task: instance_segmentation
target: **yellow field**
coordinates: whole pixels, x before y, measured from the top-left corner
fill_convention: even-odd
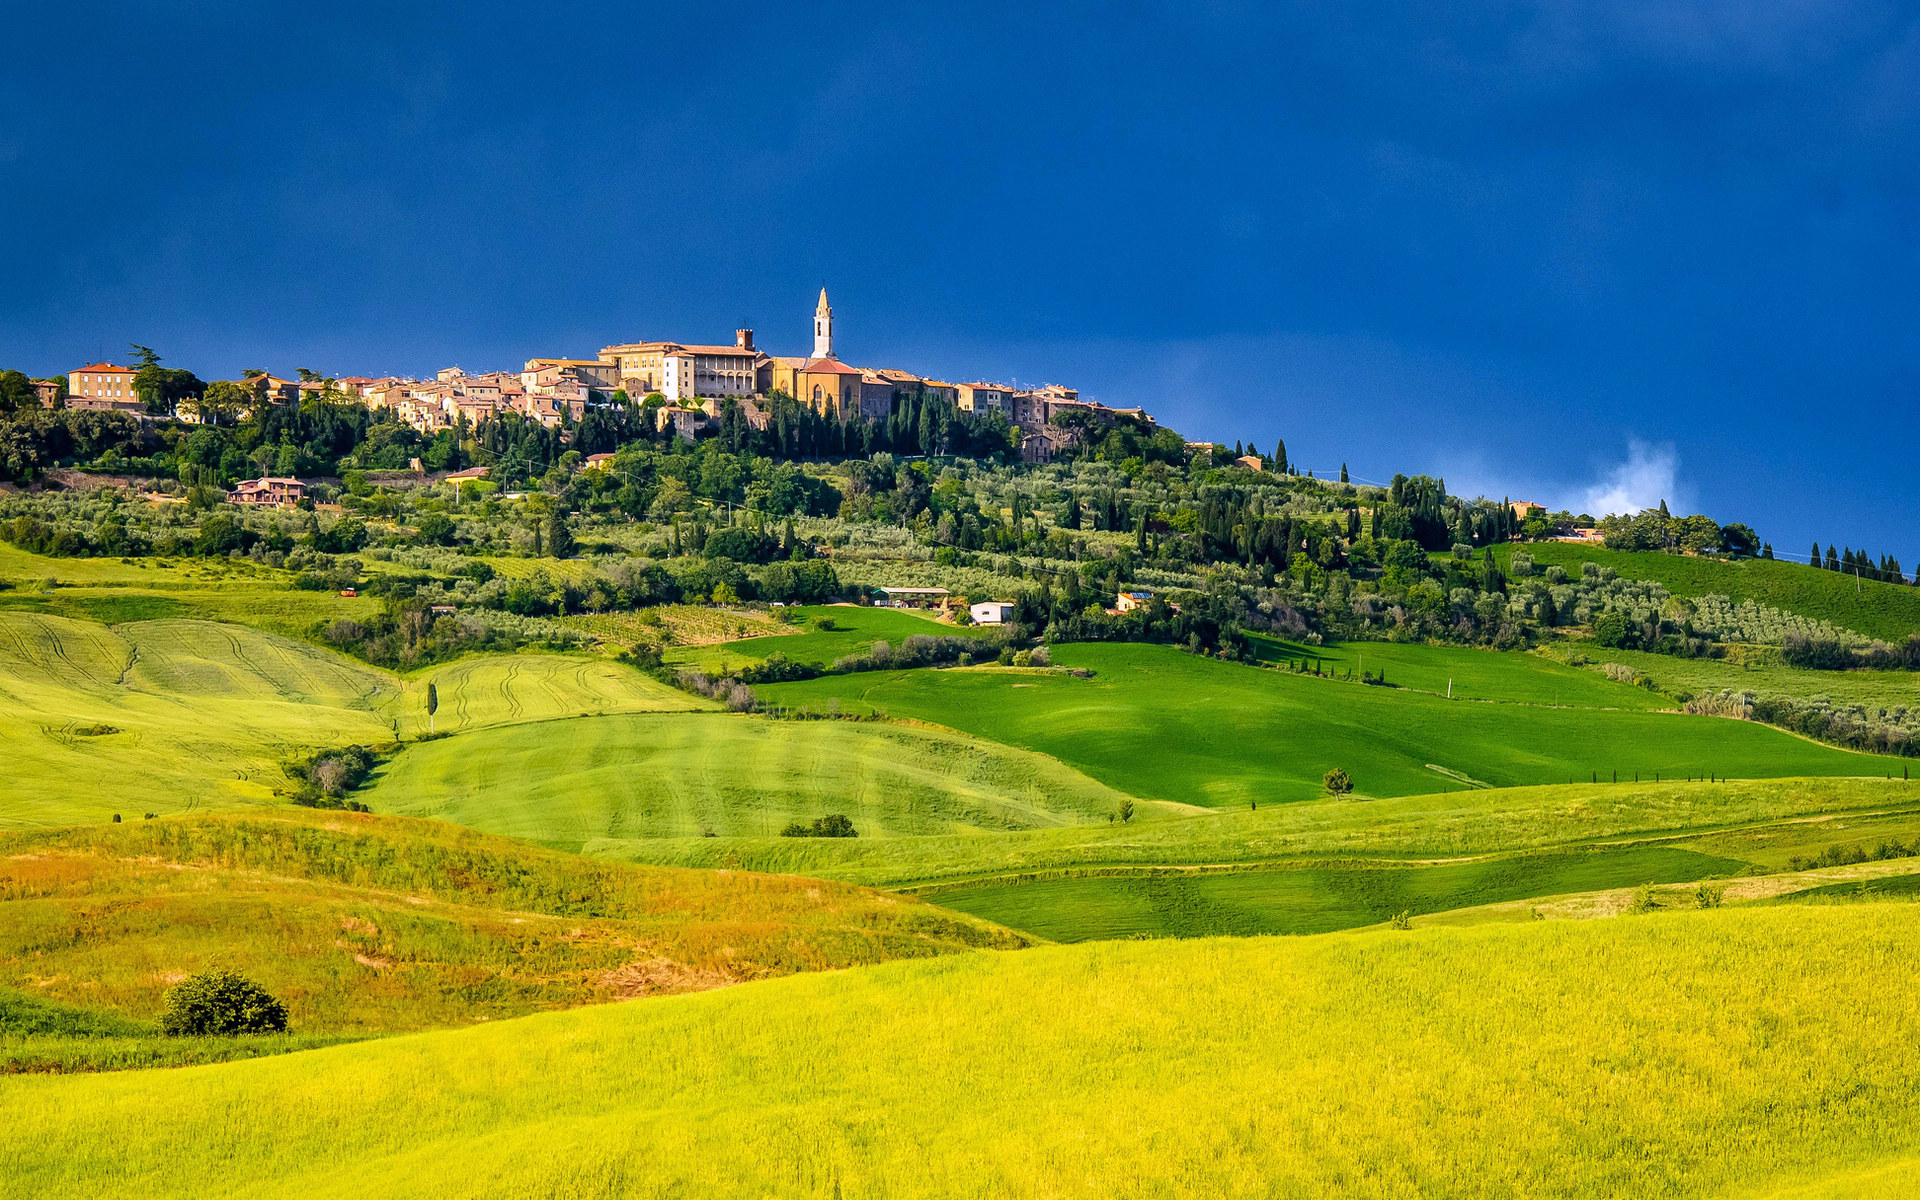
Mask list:
[[[1614,920],[1267,939],[1108,943],[891,964],[227,1065],[161,1072],[0,1080],[10,1131],[0,1145],[0,1177],[10,1195],[509,1197],[697,1196],[890,1197],[1825,1197],[1904,1194],[1920,1150],[1920,911],[1905,903],[1657,914]]]

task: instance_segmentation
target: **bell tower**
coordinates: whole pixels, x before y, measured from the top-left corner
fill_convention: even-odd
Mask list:
[[[832,346],[832,333],[833,317],[826,290],[823,285],[815,312],[814,327],[814,345],[813,358],[835,358]]]

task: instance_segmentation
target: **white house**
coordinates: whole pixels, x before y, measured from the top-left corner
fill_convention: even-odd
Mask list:
[[[970,605],[971,620],[976,624],[1004,624],[1012,618],[1014,606],[1012,602],[990,601]]]

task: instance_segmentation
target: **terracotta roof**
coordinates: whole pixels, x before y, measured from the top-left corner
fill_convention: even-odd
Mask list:
[[[108,363],[97,363],[88,365],[77,369],[78,372],[104,373],[109,372],[135,374],[137,369]]]
[[[804,373],[819,374],[860,375],[861,371],[846,365],[836,359],[826,358],[816,358],[807,360],[802,370]]]

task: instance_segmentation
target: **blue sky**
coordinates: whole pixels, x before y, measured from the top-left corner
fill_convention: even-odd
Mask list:
[[[1896,3],[1646,0],[1618,3],[879,5],[99,4],[83,1],[10,10],[0,99],[0,364],[48,374],[140,341],[211,379],[251,366],[363,374],[497,367],[639,337],[724,341],[743,319],[773,352],[805,352],[817,287],[831,286],[843,358],[941,375],[1069,382],[1112,404],[1142,404],[1191,437],[1286,441],[1296,463],[1374,478],[1425,469],[1460,490],[1586,506],[1657,501],[1751,523],[1785,552],[1820,537],[1920,561],[1920,497],[1913,492],[1920,292],[1920,10]]]

